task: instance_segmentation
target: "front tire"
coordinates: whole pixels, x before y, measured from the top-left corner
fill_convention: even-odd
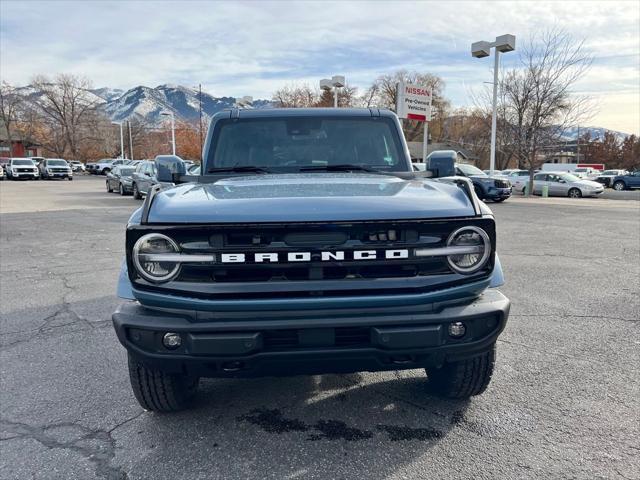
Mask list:
[[[452,362],[447,363],[438,369],[433,369],[427,372],[430,386],[434,392],[447,398],[458,399],[463,399],[483,393],[490,383],[495,363],[496,347],[494,343],[489,350],[478,356],[469,359]]]
[[[581,198],[582,196],[582,192],[577,188],[571,188],[568,192],[568,196],[571,198]]]
[[[616,181],[613,186],[613,189],[617,191],[621,191],[625,190],[626,186],[624,182],[622,181]]]
[[[125,196],[125,191],[123,186],[120,182],[119,187],[119,193],[121,196]]]
[[[147,367],[129,355],[128,364],[130,380],[134,395],[141,406],[146,410],[160,412],[174,412],[187,408],[194,398],[197,392],[199,378],[183,374],[169,373]]]
[[[110,185],[110,182],[108,181],[106,181],[106,189],[108,193],[111,193],[113,190]]]
[[[106,168],[102,170],[101,174],[103,175],[107,175],[111,170],[108,168]]]
[[[139,200],[142,198],[142,197],[139,191],[137,184],[134,183],[133,186],[133,195],[134,199]]]

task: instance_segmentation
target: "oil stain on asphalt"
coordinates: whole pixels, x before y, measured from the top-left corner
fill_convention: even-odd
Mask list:
[[[247,414],[237,417],[237,421],[248,422],[261,428],[266,432],[279,434],[293,432],[305,432],[309,433],[307,440],[313,441],[324,440],[333,441],[337,440],[354,441],[367,440],[374,436],[374,432],[348,426],[345,422],[337,420],[320,420],[313,424],[307,424],[297,419],[285,418],[280,410],[260,408],[252,410]],[[410,441],[414,440],[425,441],[437,439],[443,436],[441,431],[428,428],[416,428],[393,425],[377,425],[376,429],[387,434],[390,441]]]

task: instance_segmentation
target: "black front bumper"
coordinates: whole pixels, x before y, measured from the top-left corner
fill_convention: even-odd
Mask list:
[[[243,317],[239,312],[202,318],[197,312],[179,312],[148,309],[135,302],[122,304],[112,316],[114,326],[120,341],[132,355],[142,362],[165,371],[182,372],[204,377],[285,375],[409,369],[441,365],[445,361],[472,357],[488,350],[504,328],[509,314],[510,301],[497,290],[489,289],[477,299],[438,304],[433,310],[419,306],[367,309],[308,311],[296,313],[286,312],[279,318],[272,315],[256,319],[256,312],[251,312],[253,318]],[[161,340],[167,331],[181,334],[182,345],[173,351],[165,348]],[[449,323],[463,321],[468,331],[461,339],[451,338],[448,333]]]

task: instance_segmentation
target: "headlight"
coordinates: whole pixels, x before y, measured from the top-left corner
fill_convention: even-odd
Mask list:
[[[467,274],[473,273],[481,269],[488,261],[491,251],[491,242],[488,235],[483,229],[471,226],[467,226],[454,231],[449,237],[447,241],[447,247],[463,247],[458,250],[469,252],[465,253],[448,255],[447,260],[451,268],[458,273]]]
[[[180,267],[180,263],[171,261],[166,261],[171,259],[170,254],[178,254],[179,250],[178,245],[171,239],[164,235],[155,233],[145,235],[137,240],[133,248],[133,262],[139,274],[148,281],[156,283],[160,283],[168,281],[178,274]]]

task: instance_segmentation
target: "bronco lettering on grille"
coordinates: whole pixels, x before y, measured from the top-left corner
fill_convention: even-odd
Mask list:
[[[220,259],[221,263],[246,263],[250,261],[257,263],[304,262],[309,262],[313,260],[313,252],[290,252],[286,253],[268,252],[250,254],[240,253],[225,253],[221,254]],[[409,249],[394,249],[392,250],[365,250],[343,251],[324,251],[318,252],[320,261],[324,262],[337,261],[361,261],[381,259],[405,259],[409,258]]]

